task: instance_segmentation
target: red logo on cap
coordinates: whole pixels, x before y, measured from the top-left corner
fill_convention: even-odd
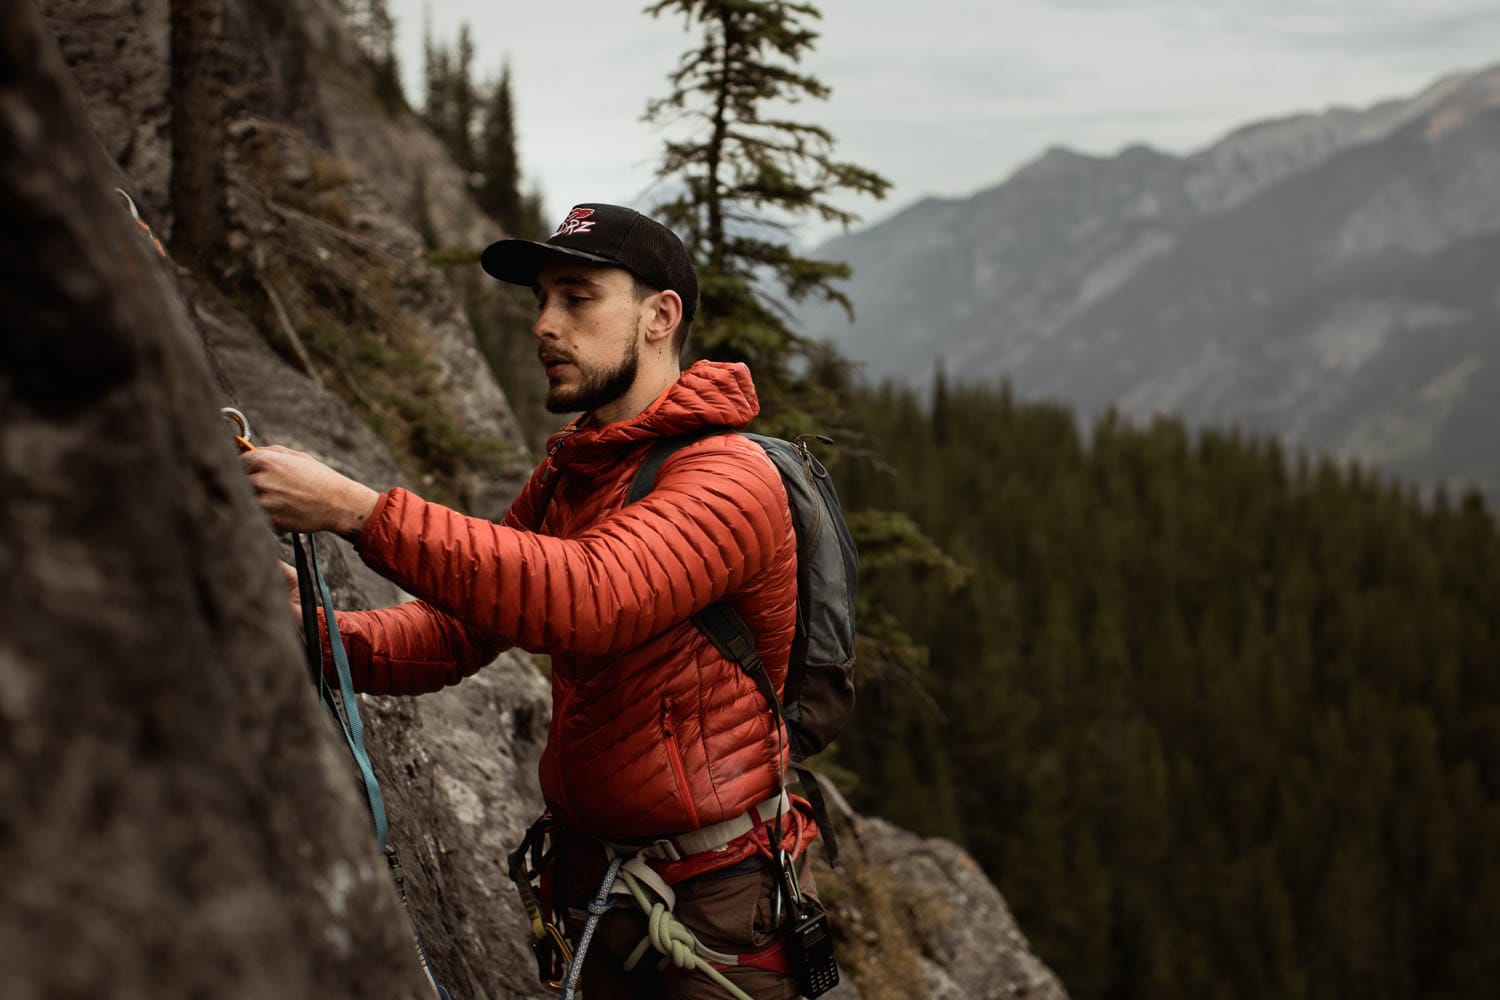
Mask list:
[[[573,208],[553,236],[587,233],[592,230],[596,223],[588,218],[594,214],[594,209],[582,208]]]

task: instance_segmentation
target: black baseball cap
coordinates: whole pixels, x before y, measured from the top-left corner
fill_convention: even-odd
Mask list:
[[[596,203],[575,205],[553,235],[544,242],[508,238],[491,244],[483,251],[480,261],[484,270],[501,281],[531,287],[545,258],[571,258],[622,267],[651,288],[676,291],[683,303],[683,324],[692,320],[698,303],[698,286],[693,262],[679,238],[668,227],[627,207]]]

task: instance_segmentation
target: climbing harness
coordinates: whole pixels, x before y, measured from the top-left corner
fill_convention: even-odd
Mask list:
[[[784,788],[740,816],[693,831],[660,839],[643,846],[598,840],[610,862],[594,900],[588,905],[586,922],[575,950],[569,955],[566,940],[556,925],[545,921],[531,884],[532,872],[540,872],[552,855],[541,850],[551,819],[545,815],[528,831],[520,847],[510,855],[510,873],[532,922],[533,948],[542,982],[551,989],[561,989],[561,1000],[573,1000],[598,919],[627,895],[647,918],[648,933],[623,964],[631,972],[651,948],[663,956],[662,964],[704,973],[737,1000],[753,1000],[723,975],[722,969],[746,964],[793,976],[803,996],[811,1000],[838,985],[839,975],[827,913],[816,899],[801,893],[794,862],[799,842],[790,853],[785,848],[782,823],[791,802]],[[779,886],[773,894],[773,925],[782,924],[782,899],[786,899],[789,928],[783,938],[757,954],[741,956],[709,949],[674,915],[675,893],[647,861],[679,862],[707,854],[716,854],[763,829]],[[786,753],[780,737],[785,730],[780,705],[753,647],[727,654],[740,661],[752,660],[758,669],[745,668],[768,695],[778,737],[778,760]],[[530,872],[524,862],[529,851],[533,858]]]
[[[679,862],[706,855],[722,856],[736,845],[764,833],[768,844],[780,845],[773,828],[791,803],[785,792],[730,820],[642,846],[589,838],[609,859],[604,877],[586,911],[571,911],[586,919],[574,950],[549,912],[563,908],[549,893],[549,864],[557,862],[556,827],[547,814],[528,830],[519,848],[509,855],[509,875],[516,884],[532,926],[532,946],[542,984],[569,1000],[575,995],[597,923],[608,910],[620,904],[637,906],[647,920],[647,934],[625,961],[624,969],[633,971],[652,949],[662,956],[661,965],[700,971],[737,999],[746,995],[722,973],[735,966],[748,966],[795,977],[803,996],[816,997],[838,983],[827,916],[818,902],[801,891],[792,857],[803,845],[799,835],[792,852],[760,846],[752,857],[769,857],[778,874],[778,892],[773,894],[773,925],[783,924],[781,899],[787,899],[785,935],[755,954],[735,955],[706,947],[674,914],[677,894],[649,862]],[[539,880],[549,903],[545,912],[532,883]]]
[[[626,892],[648,918],[648,933],[623,964],[627,972],[635,969],[649,948],[653,948],[664,956],[664,960],[682,969],[696,969],[708,976],[736,1000],[755,1000],[725,977],[714,965],[741,965],[739,956],[714,951],[701,944],[691,930],[672,914],[676,894],[639,856],[628,858],[613,856],[594,899],[588,905],[588,917],[564,979],[560,1000],[574,1000],[587,951],[600,917],[621,901],[616,894]],[[644,880],[660,898],[652,901],[641,885]]]
[[[702,972],[737,1000],[754,1000],[725,976],[724,969],[747,965],[795,977],[801,994],[811,1000],[837,985],[839,978],[827,916],[819,903],[800,892],[794,865],[777,862],[783,890],[791,901],[792,921],[785,938],[750,956],[721,952],[704,945],[689,928],[674,915],[675,893],[639,854],[628,858],[615,854],[594,898],[587,906],[588,917],[564,980],[561,1000],[574,1000],[585,957],[599,919],[617,904],[633,902],[647,918],[647,933],[623,963],[626,971],[634,970],[651,949],[663,956],[661,965]]]
[[[420,965],[438,1000],[451,1000],[448,991],[438,984],[412,919],[405,889],[405,875],[395,848],[388,841],[388,824],[382,796],[364,741],[364,730],[347,656],[338,629],[332,595],[318,564],[316,535],[292,533],[292,540],[310,678],[326,711],[338,723],[361,777],[377,843],[384,855],[410,926]],[[219,413],[235,427],[234,439],[242,452],[255,450],[250,422],[243,412],[234,407],[223,407]],[[339,692],[336,698],[324,670],[323,645],[318,616],[319,606],[323,612]]]

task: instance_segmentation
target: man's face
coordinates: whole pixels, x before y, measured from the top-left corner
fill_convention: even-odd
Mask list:
[[[621,268],[563,261],[548,261],[541,268],[534,286],[539,312],[532,331],[540,342],[538,354],[550,385],[545,404],[550,413],[564,413],[596,410],[622,397],[633,385],[637,377],[640,338],[644,320],[642,304],[635,298],[633,277]]]

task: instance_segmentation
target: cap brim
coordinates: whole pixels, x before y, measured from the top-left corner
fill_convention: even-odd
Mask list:
[[[506,239],[490,244],[483,252],[480,259],[481,266],[490,275],[504,282],[532,287],[543,262],[550,258],[570,258],[616,266],[621,266],[611,258],[540,242],[517,239]]]

